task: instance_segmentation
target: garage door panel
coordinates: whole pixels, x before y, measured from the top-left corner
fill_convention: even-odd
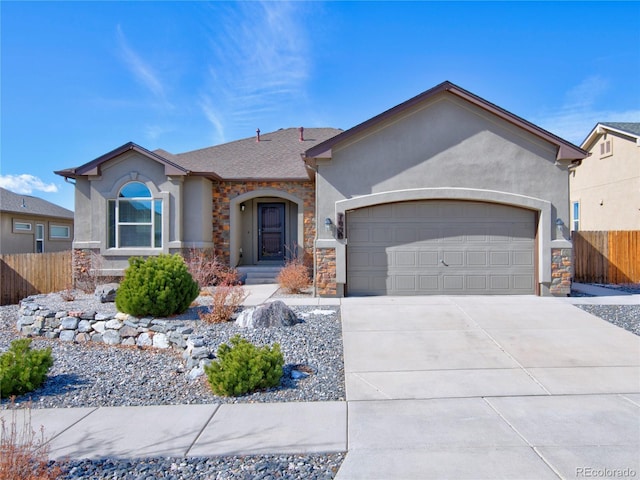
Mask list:
[[[533,266],[534,259],[533,258],[533,252],[529,250],[525,251],[513,251],[512,254],[513,261],[512,264],[514,265],[529,266]]]
[[[535,213],[509,206],[471,202],[441,201],[421,201],[370,207],[347,213],[347,294],[465,294],[533,294],[535,289],[534,275]]]
[[[439,255],[437,251],[419,251],[419,267],[437,267],[439,263]]]

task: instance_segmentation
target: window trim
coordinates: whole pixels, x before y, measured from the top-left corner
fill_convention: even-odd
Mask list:
[[[18,233],[20,234],[25,233],[32,234],[33,232],[33,226],[32,222],[24,220],[18,220],[14,219],[13,222],[13,233]],[[19,225],[28,226],[28,228],[20,228]]]
[[[136,180],[124,183],[118,190],[116,198],[107,199],[107,233],[106,243],[107,249],[114,250],[119,250],[131,249],[135,251],[148,250],[158,251],[163,249],[163,244],[164,236],[162,227],[164,214],[163,209],[163,199],[154,197],[149,187],[143,182]],[[134,202],[139,201],[150,202],[151,217],[149,222],[122,222],[119,220],[120,216],[120,202]],[[150,244],[142,246],[121,246],[121,232],[120,228],[123,226],[136,226],[134,225],[150,226]],[[121,192],[128,186],[135,183],[142,184],[149,193],[149,197],[120,197]],[[158,213],[160,218],[156,219]]]
[[[579,231],[580,223],[580,201],[575,201],[573,202],[572,203],[572,230],[575,231]]]
[[[51,224],[49,226],[49,238],[53,240],[67,240],[71,238],[71,226],[69,225]],[[62,228],[66,229],[66,235],[54,235],[53,230],[55,228]]]
[[[45,223],[36,223],[35,236],[35,253],[45,253]],[[41,249],[38,248],[39,245],[41,245]]]

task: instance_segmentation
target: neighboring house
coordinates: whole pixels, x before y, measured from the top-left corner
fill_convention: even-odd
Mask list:
[[[74,217],[74,212],[40,198],[27,195],[17,194],[0,187],[0,254],[35,253],[64,251],[72,248]]]
[[[605,122],[597,124],[582,143],[582,148],[589,152],[589,156],[570,170],[571,212],[571,230],[594,231],[625,230],[640,230],[640,123]]]
[[[121,274],[130,255],[149,255],[195,248],[214,248],[218,256],[232,266],[282,264],[290,252],[305,253],[314,259],[315,293],[325,296],[381,294],[569,294],[571,247],[562,225],[569,220],[568,166],[586,156],[585,151],[449,82],[445,82],[347,131],[332,129],[288,129],[178,155],[161,150],[149,151],[131,142],[80,167],[55,172],[76,181],[76,206],[77,224],[74,248],[101,254],[104,274]]]

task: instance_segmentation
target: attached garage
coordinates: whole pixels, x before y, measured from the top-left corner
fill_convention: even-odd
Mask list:
[[[315,292],[324,296],[457,294],[462,295],[565,295],[570,294],[572,253],[569,228],[569,171],[588,154],[571,143],[451,83],[446,81],[305,151],[304,157],[310,172],[315,173],[316,187]]]
[[[536,212],[506,205],[467,201],[427,200],[376,205],[347,212],[347,272],[346,295],[494,294],[535,294]]]

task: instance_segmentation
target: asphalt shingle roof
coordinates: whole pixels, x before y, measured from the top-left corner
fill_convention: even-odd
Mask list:
[[[63,218],[73,220],[74,216],[74,212],[65,208],[37,197],[15,193],[0,187],[0,211],[13,212],[32,215]]]
[[[600,122],[601,125],[623,131],[631,134],[636,136],[640,136],[640,122]]]
[[[269,133],[261,134],[259,142],[253,137],[180,154],[171,154],[163,150],[153,152],[193,172],[200,173],[211,172],[226,180],[269,179],[308,179],[307,171],[301,156],[306,150],[342,132],[340,129],[328,128],[304,128],[304,141],[299,141],[299,128],[288,128]]]

